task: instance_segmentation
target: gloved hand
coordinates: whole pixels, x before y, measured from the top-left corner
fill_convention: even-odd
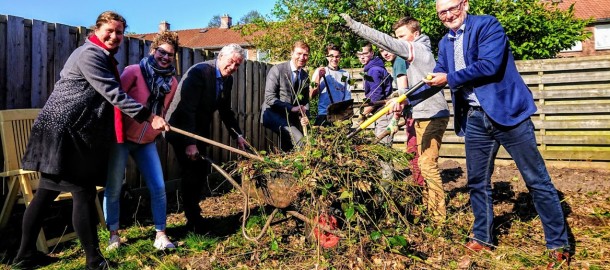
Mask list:
[[[386,130],[390,132],[390,134],[395,134],[399,129],[398,124],[398,120],[396,118],[392,118],[392,119],[386,129]]]
[[[364,122],[364,120],[365,122],[367,118],[364,114],[360,114],[357,119],[356,122],[357,126],[358,125]]]
[[[352,23],[352,19],[350,15],[345,13],[341,13],[340,15],[346,22],[346,24],[345,25],[349,27]]]

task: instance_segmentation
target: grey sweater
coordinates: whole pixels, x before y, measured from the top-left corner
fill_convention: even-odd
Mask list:
[[[409,65],[407,71],[407,75],[409,87],[411,87],[423,79],[427,74],[432,72],[435,66],[436,62],[431,51],[431,46],[429,37],[423,33],[412,42],[396,39],[386,34],[367,26],[352,19],[348,19],[347,25],[354,33],[380,47],[401,57],[406,60]],[[444,117],[449,117],[449,112],[447,103],[444,96],[443,91],[440,91],[429,98],[414,106],[413,111],[413,119],[426,119]]]

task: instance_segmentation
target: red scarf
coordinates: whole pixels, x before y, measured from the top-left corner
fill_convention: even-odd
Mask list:
[[[119,62],[113,57],[118,51],[119,48],[110,49],[102,42],[99,39],[96,35],[91,35],[88,39],[94,44],[110,52],[110,57],[113,63],[113,72],[117,81],[120,85],[120,77],[117,66]],[[114,110],[114,119],[115,135],[118,143],[123,143],[124,141],[123,123],[122,118],[122,113],[115,105]]]

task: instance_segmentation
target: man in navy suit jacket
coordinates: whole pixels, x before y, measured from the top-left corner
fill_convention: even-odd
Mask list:
[[[476,16],[467,14],[469,5],[468,0],[436,0],[436,7],[439,18],[450,31],[440,40],[438,59],[432,79],[425,81],[431,86],[442,86],[448,84],[451,90],[455,118],[454,123],[456,133],[465,138],[468,185],[470,189],[470,200],[474,214],[473,239],[466,246],[473,251],[489,250],[492,243],[493,215],[491,180],[496,154],[500,146],[504,147],[516,163],[532,196],[536,210],[540,216],[545,234],[546,245],[555,262],[569,259],[567,227],[557,192],[553,184],[537,147],[533,124],[530,117],[537,109],[531,92],[517,71],[506,33],[496,18],[492,16]]]

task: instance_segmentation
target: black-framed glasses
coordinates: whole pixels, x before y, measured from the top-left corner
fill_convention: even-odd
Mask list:
[[[436,12],[439,18],[444,20],[447,16],[447,12],[449,12],[454,15],[458,15],[461,11],[464,1],[462,0],[456,5],[447,9]]]
[[[167,57],[172,58],[176,57],[175,56],[175,53],[171,53],[166,51],[163,49],[159,47],[158,47],[154,50],[159,53],[161,57],[169,56]]]

